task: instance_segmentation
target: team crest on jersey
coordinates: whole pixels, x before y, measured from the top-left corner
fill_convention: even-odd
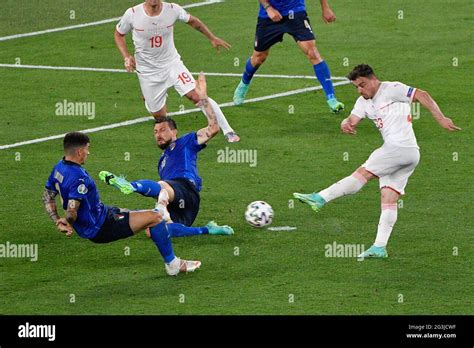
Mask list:
[[[85,184],[80,184],[82,185],[79,185],[77,190],[79,194],[85,194],[89,191],[88,190]]]
[[[164,157],[161,163],[161,169],[163,169],[165,167],[166,163],[166,158],[168,157]]]

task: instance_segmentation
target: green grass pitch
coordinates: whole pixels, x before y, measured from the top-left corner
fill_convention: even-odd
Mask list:
[[[443,109],[463,130],[453,134],[441,129],[424,108],[413,124],[421,150],[421,162],[409,182],[388,248],[389,259],[358,262],[356,258],[326,258],[325,245],[335,243],[372,245],[380,210],[378,183],[370,182],[359,194],[335,201],[318,214],[298,202],[292,202],[292,192],[308,192],[321,189],[354,171],[381,142],[381,137],[369,121],[362,122],[357,137],[343,135],[338,128],[341,118],[347,116],[358,95],[351,85],[336,87],[337,97],[348,106],[343,116],[330,115],[321,90],[223,109],[229,121],[242,137],[241,143],[228,145],[220,135],[200,155],[199,168],[204,184],[201,210],[195,225],[205,224],[211,219],[233,226],[236,232],[232,237],[200,236],[173,240],[175,251],[181,257],[202,260],[201,270],[174,278],[166,276],[160,254],[144,234],[106,245],[97,245],[76,236],[70,239],[59,234],[45,213],[40,199],[46,178],[62,153],[60,139],[0,151],[0,243],[38,243],[39,254],[37,263],[24,258],[0,258],[0,314],[452,314],[474,314],[472,271],[474,232],[472,203],[474,156],[472,69],[474,61],[472,41],[473,7],[471,0],[410,1],[330,0],[338,21],[328,26],[322,22],[318,1],[308,1],[308,11],[318,42],[318,48],[329,65],[333,76],[345,76],[354,65],[364,62],[372,65],[382,80],[397,80],[429,91]],[[17,69],[0,67],[0,145],[96,127],[146,116],[136,75],[116,73]],[[253,47],[257,10],[257,0],[227,0],[222,3],[189,9],[218,35],[233,45],[230,51],[217,54],[202,35],[182,23],[175,27],[176,46],[189,70],[240,74]],[[0,42],[0,63],[122,69],[123,63],[113,41],[114,23]],[[35,2],[6,0],[0,4],[0,37],[119,17],[135,1],[75,1],[43,0],[39,9]],[[100,169],[123,173],[130,179],[157,178],[156,167],[158,156],[150,122],[92,133],[91,155],[85,167],[97,181]],[[267,63],[258,72],[265,74],[312,75],[312,68],[289,36],[273,49]],[[295,226],[298,230],[274,232],[251,228],[242,217],[247,204],[254,200],[265,200],[275,208],[274,226]],[[254,78],[248,97],[258,97],[318,85],[314,80]],[[126,196],[98,182],[103,202],[138,210],[152,207],[152,201],[137,195]],[[208,77],[209,95],[221,103],[230,102],[239,77]],[[64,101],[96,103],[96,117],[90,120],[82,116],[55,116],[55,103]],[[218,151],[227,148],[257,150],[257,165],[217,162]],[[205,126],[205,119],[199,112],[176,117],[181,134]],[[170,89],[168,103],[170,111],[195,107]],[[182,5],[200,1],[176,0]]]

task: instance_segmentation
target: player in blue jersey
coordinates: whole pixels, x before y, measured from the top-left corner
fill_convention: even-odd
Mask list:
[[[315,43],[315,37],[306,12],[305,0],[259,0],[260,4],[260,8],[256,30],[256,34],[254,51],[252,55],[247,61],[241,81],[235,91],[233,100],[236,105],[241,105],[244,101],[253,76],[257,70],[266,60],[273,45],[283,40],[284,34],[288,34],[292,36],[313,66],[314,72],[317,78],[321,84],[325,93],[330,110],[335,113],[339,113],[344,109],[344,105],[336,99],[334,88],[328,66],[319,53]],[[326,23],[331,23],[337,19],[328,4],[326,0],[320,0],[323,18]]]
[[[89,154],[90,140],[86,134],[75,132],[66,134],[63,143],[65,156],[54,167],[46,183],[43,195],[43,202],[46,210],[59,231],[70,237],[74,229],[80,237],[88,239],[95,243],[107,243],[132,236],[137,233],[149,228],[151,236],[165,262],[165,269],[169,275],[176,275],[181,272],[190,272],[200,267],[201,263],[197,261],[190,261],[182,260],[174,255],[169,233],[166,229],[161,228],[163,219],[163,213],[156,210],[131,211],[113,206],[104,205],[101,201],[94,181],[82,166],[85,162]],[[59,193],[65,214],[62,218],[58,214],[56,204],[56,198]]]
[[[195,87],[200,99],[200,106],[208,117],[208,126],[199,130],[177,137],[177,125],[172,118],[163,116],[155,119],[154,134],[158,146],[163,152],[158,163],[158,173],[161,179],[158,183],[153,180],[139,180],[130,182],[107,171],[101,171],[99,176],[102,181],[119,189],[122,193],[129,194],[136,192],[144,196],[157,199],[156,209],[164,214],[164,219],[168,222],[167,229],[171,237],[176,237],[207,234],[220,235],[230,235],[234,233],[233,229],[227,225],[221,226],[212,221],[203,227],[191,227],[197,216],[199,210],[202,182],[197,169],[197,161],[198,153],[206,147],[206,143],[218,133],[219,127],[212,106],[208,101],[204,76],[202,73],[197,81],[199,87]]]

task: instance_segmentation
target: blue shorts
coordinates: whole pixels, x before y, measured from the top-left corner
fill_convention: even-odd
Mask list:
[[[127,210],[123,210],[117,207],[110,207],[109,205],[107,216],[103,224],[99,230],[95,237],[89,239],[95,243],[109,243],[121,239],[127,238],[133,236],[134,234],[129,224],[129,213]]]
[[[194,185],[187,179],[183,178],[178,178],[171,180],[163,180],[166,182],[174,189],[174,198],[173,202],[170,202],[168,206],[168,211],[173,222],[182,224],[188,226],[192,226],[193,223],[198,215],[200,202],[200,196],[198,191]]]
[[[278,22],[274,22],[269,18],[258,18],[256,30],[255,46],[255,50],[260,52],[265,51],[278,42],[283,41],[283,37],[285,33],[289,34],[293,37],[295,41],[306,41],[315,39],[306,11],[293,13],[292,19],[290,16],[283,16],[282,20]]]

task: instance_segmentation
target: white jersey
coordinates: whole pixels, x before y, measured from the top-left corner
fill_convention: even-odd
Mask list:
[[[418,147],[412,125],[411,106],[416,89],[399,82],[382,82],[377,92],[373,98],[366,99],[360,95],[351,113],[360,118],[368,118],[372,120],[381,133],[384,143],[401,147]]]
[[[173,27],[176,21],[188,22],[190,18],[190,14],[185,11],[182,7],[176,4],[163,2],[161,13],[157,16],[151,16],[147,15],[143,4],[132,7],[127,10],[115,28],[122,36],[133,30],[133,40],[135,48],[135,58],[137,71],[142,74],[160,73],[167,65],[180,57],[175,47],[174,42]]]

